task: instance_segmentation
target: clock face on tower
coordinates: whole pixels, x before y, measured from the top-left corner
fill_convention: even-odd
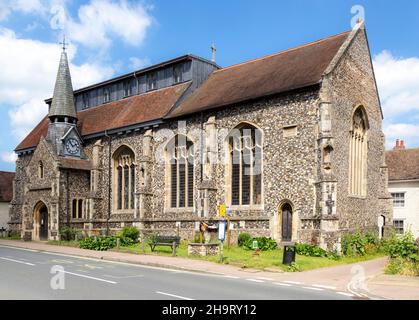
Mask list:
[[[80,154],[80,144],[77,139],[71,138],[66,141],[65,146],[67,153],[71,155],[76,155]]]

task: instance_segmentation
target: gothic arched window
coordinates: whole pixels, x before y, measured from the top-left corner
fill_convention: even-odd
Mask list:
[[[115,152],[113,157],[114,165],[114,195],[115,199],[114,202],[117,210],[127,210],[134,209],[135,203],[135,156],[133,151],[129,148],[125,146],[122,146]]]
[[[242,124],[233,129],[228,138],[229,153],[230,175],[231,179],[230,184],[230,200],[232,205],[258,205],[262,204],[262,134],[261,130],[249,124]]]
[[[350,132],[350,136],[349,167],[349,194],[355,196],[366,196],[367,188],[367,163],[368,135],[367,137],[368,129],[368,123],[366,113],[364,108],[360,105],[354,112],[352,120],[352,129]]]
[[[38,175],[40,179],[43,179],[44,177],[44,166],[42,161],[40,161],[38,167]]]
[[[186,207],[193,208],[194,171],[194,151],[193,144],[185,135],[176,135],[168,144],[166,148],[169,164],[168,168],[169,170],[170,200],[170,208],[184,208]]]

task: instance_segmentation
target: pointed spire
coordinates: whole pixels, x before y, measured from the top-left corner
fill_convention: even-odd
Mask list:
[[[65,51],[65,45],[64,43],[59,66],[52,101],[49,113],[49,117],[52,121],[52,118],[59,117],[77,118],[75,105],[74,100],[74,96],[70,72],[68,64],[67,55]]]

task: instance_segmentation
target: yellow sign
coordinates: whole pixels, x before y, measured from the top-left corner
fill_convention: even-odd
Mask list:
[[[226,206],[225,204],[221,204],[219,207],[219,213],[220,217],[224,218],[225,216],[226,218]]]

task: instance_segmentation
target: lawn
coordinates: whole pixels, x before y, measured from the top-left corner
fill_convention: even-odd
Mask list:
[[[238,266],[242,268],[267,269],[276,269],[285,271],[289,271],[288,267],[282,264],[283,250],[279,249],[271,251],[260,252],[260,256],[253,256],[253,251],[244,249],[236,246],[232,246],[229,248],[224,247],[224,263]],[[347,257],[343,257],[338,260],[333,260],[328,258],[318,257],[311,257],[300,255],[296,255],[296,263],[300,271],[305,271],[319,268],[359,262],[385,256],[380,254],[375,255],[371,255]],[[220,256],[210,256],[204,257],[187,255],[187,243],[183,241],[178,248],[176,256],[188,258],[205,260],[220,263]],[[145,244],[144,248],[145,254],[162,255],[172,256],[172,252],[170,247],[157,247],[153,253],[149,246]],[[139,254],[143,254],[141,244],[136,244],[131,246],[113,250],[123,252],[130,252]]]

